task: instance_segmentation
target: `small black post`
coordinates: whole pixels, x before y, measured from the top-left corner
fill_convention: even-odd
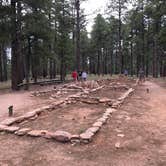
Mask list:
[[[13,106],[9,106],[8,108],[9,112],[9,117],[13,116]]]

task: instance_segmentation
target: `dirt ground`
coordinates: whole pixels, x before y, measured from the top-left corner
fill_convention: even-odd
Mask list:
[[[127,99],[123,106],[118,111],[114,113],[112,117],[96,136],[92,143],[85,145],[79,145],[73,146],[70,144],[62,144],[41,138],[21,137],[13,136],[15,135],[0,133],[0,166],[52,166],[166,166],[166,89],[155,82],[148,81],[137,88],[133,96]],[[32,107],[36,107],[35,103],[42,104],[43,100],[39,98],[38,101],[34,101],[30,98],[33,101],[31,105]],[[3,108],[4,96],[3,93],[0,97],[1,108]],[[1,120],[6,117],[6,112],[0,111]],[[19,94],[21,102],[26,100]],[[24,108],[24,104],[20,104],[19,109]],[[13,101],[12,96],[8,101]],[[147,94],[147,88],[151,91]],[[116,144],[120,148],[115,148]]]
[[[21,124],[17,124],[14,126],[18,126],[22,128],[30,128],[34,130],[47,130],[53,132],[58,131],[56,130],[61,130],[69,132],[73,134],[80,134],[83,132],[97,120],[104,112],[106,108],[107,107],[105,107],[101,105],[93,105],[81,103],[77,102],[79,103],[74,104],[66,105],[62,107],[49,112],[42,113],[37,119],[29,121],[29,122]]]

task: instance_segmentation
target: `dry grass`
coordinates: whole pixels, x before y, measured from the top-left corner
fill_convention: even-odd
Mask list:
[[[0,82],[0,90],[7,89],[9,89],[11,86],[11,81],[7,81],[5,82]]]

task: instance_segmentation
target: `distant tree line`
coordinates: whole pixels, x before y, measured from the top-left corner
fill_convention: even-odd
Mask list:
[[[128,70],[131,76],[137,75],[141,67],[145,72],[147,77],[152,74],[154,78],[159,76],[164,77],[166,76],[166,0],[135,0],[133,8],[130,10],[126,10],[128,4],[132,1],[122,0],[110,0],[110,4],[108,7],[108,16],[109,17],[105,18],[99,13],[95,19],[95,23],[93,27],[92,33],[92,37],[90,41],[91,51],[92,51],[89,57],[90,63],[90,71],[97,74],[114,74],[123,73],[125,69]],[[114,11],[114,15],[110,14]],[[115,17],[115,12],[118,17]]]
[[[0,0],[0,81],[5,81],[11,78],[13,90],[19,90],[18,85],[25,80],[27,84],[26,89],[28,89],[28,84],[32,78],[36,83],[39,78],[48,78],[53,79],[60,75],[60,79],[64,81],[67,74],[76,68],[79,71],[84,70],[94,74],[116,74],[123,73],[125,69],[128,70],[131,76],[136,75],[141,67],[146,72],[146,76],[151,75],[155,77],[161,76],[166,77],[166,0],[135,0],[132,10],[126,10],[129,1],[125,0],[110,0],[108,7],[107,18],[99,14],[96,16],[90,38],[85,28],[86,22],[85,15],[80,6],[83,0],[7,0]],[[7,50],[11,48],[11,57],[8,57]]]

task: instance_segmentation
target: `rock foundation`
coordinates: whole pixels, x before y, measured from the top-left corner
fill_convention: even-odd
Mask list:
[[[0,132],[4,132],[13,133],[16,135],[21,136],[28,135],[26,136],[37,137],[42,137],[48,139],[56,140],[56,141],[64,143],[68,142],[75,143],[88,143],[92,141],[94,136],[99,132],[103,125],[107,123],[108,119],[110,119],[112,114],[118,110],[116,109],[122,105],[120,104],[123,104],[125,99],[129,97],[129,95],[133,93],[134,89],[130,88],[126,86],[122,86],[122,88],[127,89],[128,89],[122,96],[117,99],[119,100],[113,101],[108,98],[88,98],[91,100],[85,100],[86,96],[82,98],[82,95],[87,95],[87,93],[90,93],[98,90],[103,88],[105,86],[98,86],[100,85],[94,82],[93,81],[93,85],[89,84],[83,86],[93,87],[94,89],[74,95],[70,96],[66,99],[55,102],[50,105],[39,108],[31,112],[29,112],[21,116],[14,118],[9,118],[5,120],[0,123]],[[14,126],[10,126],[13,125],[23,122],[27,120],[34,119],[34,120],[43,112],[51,111],[55,109],[55,108],[64,104],[69,104],[77,102],[78,100],[82,102],[85,102],[89,104],[105,103],[109,103],[112,102],[110,107],[106,109],[106,110],[101,117],[94,122],[92,126],[91,126],[84,132],[79,135],[74,135],[68,132],[64,131],[60,131],[52,132],[45,130],[32,130],[29,128],[25,128],[19,129],[21,128]],[[84,91],[84,89],[83,88],[71,86],[67,88],[75,88]],[[39,92],[34,94],[35,96],[39,96],[40,94]],[[42,92],[42,94],[48,93],[46,92]],[[118,87],[113,87],[116,88]]]

